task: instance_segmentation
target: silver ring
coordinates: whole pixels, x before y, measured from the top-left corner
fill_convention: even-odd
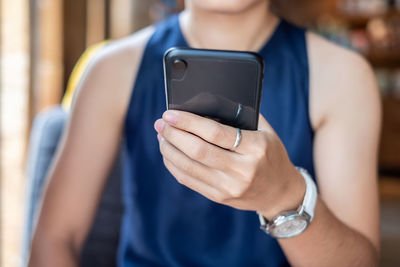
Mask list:
[[[239,145],[241,141],[242,134],[241,133],[241,129],[237,128],[236,129],[236,133],[237,131],[235,143],[234,144],[231,150],[232,150],[236,149]]]

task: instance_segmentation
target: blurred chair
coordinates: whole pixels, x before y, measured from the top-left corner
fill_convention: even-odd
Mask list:
[[[107,42],[102,42],[88,48],[73,69],[62,104],[43,111],[35,117],[30,136],[27,166],[27,210],[23,235],[22,254],[22,266],[26,267],[33,231],[36,223],[39,204],[41,200],[46,181],[48,169],[52,161],[62,134],[64,126],[68,119],[68,112],[72,103],[75,90],[88,64],[93,57]],[[120,186],[121,180],[121,163],[119,155],[110,174],[91,229],[86,240],[80,259],[80,267],[111,267],[116,266],[116,253],[119,241],[120,224],[123,211]],[[155,21],[161,20],[183,9],[184,0],[158,0],[151,4],[144,4],[138,0],[134,3],[144,7],[139,10],[150,8],[150,20]]]
[[[38,114],[35,118],[31,132],[27,164],[27,211],[23,236],[22,253],[22,258],[23,266],[27,266],[27,260],[29,256],[30,245],[34,227],[36,223],[39,204],[41,200],[46,183],[47,173],[55,154],[58,145],[61,138],[64,126],[68,119],[68,112],[74,91],[88,63],[93,56],[106,43],[102,43],[89,48],[82,56],[75,67],[72,73],[62,105],[55,106],[45,110]],[[121,218],[123,211],[120,188],[121,172],[121,167],[120,156],[118,156],[105,187],[93,224],[85,243],[80,260],[80,266],[87,267],[109,267],[116,266],[116,254],[119,241],[119,235]]]

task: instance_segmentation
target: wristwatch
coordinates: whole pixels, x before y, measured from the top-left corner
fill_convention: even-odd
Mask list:
[[[279,214],[269,221],[262,215],[258,213],[261,226],[260,227],[261,229],[271,236],[275,238],[288,238],[296,236],[300,234],[305,231],[310,223],[313,219],[314,215],[314,211],[317,199],[317,189],[315,183],[308,172],[305,169],[297,167],[299,171],[304,179],[306,184],[306,190],[303,202],[296,211],[286,211]]]

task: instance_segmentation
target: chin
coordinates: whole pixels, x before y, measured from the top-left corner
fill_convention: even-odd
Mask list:
[[[258,4],[262,3],[269,2],[269,0],[186,0],[194,7],[199,8],[210,11],[225,13],[239,13],[245,11]]]

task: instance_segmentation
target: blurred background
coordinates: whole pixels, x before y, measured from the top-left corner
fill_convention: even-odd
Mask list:
[[[183,1],[167,0],[162,1],[150,0],[0,0],[0,121],[1,137],[0,142],[1,174],[0,201],[1,266],[20,266],[23,228],[27,205],[27,186],[29,178],[26,172],[26,161],[32,124],[36,115],[46,108],[59,104],[65,92],[70,75],[78,59],[87,48],[106,39],[116,39],[128,35],[145,26],[158,21],[183,8]],[[400,266],[399,248],[400,244],[400,0],[282,0],[280,5],[275,8],[278,13],[287,19],[299,25],[306,26],[339,44],[355,50],[364,55],[374,67],[380,88],[384,114],[382,138],[379,156],[379,162],[382,230],[382,253],[381,266]]]

